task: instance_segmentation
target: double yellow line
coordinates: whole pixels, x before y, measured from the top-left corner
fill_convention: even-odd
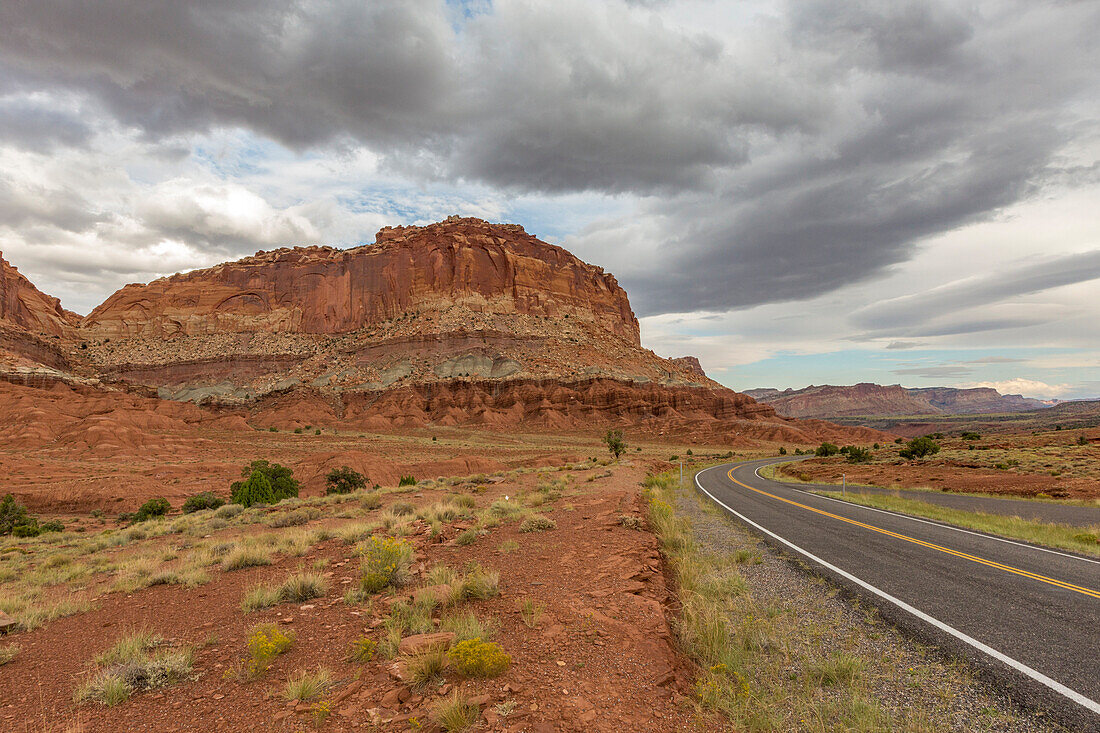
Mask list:
[[[908,542],[922,546],[977,563],[1015,574],[1095,598],[1100,599],[1100,591],[1079,586],[955,550],[871,525],[796,502],[747,485],[733,476],[733,468],[727,474],[731,481],[740,486],[767,497],[828,517]]]

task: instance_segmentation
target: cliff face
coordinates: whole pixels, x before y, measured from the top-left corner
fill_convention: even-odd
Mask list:
[[[1044,403],[1017,395],[1002,395],[990,388],[905,388],[898,385],[883,385],[862,383],[850,386],[811,386],[801,390],[754,389],[745,392],[758,401],[774,406],[778,414],[798,418],[815,418],[866,417],[910,415],[970,414],[1024,411],[1045,407]]]
[[[50,336],[64,336],[72,333],[76,317],[62,308],[58,299],[46,295],[37,289],[33,284],[6,261],[0,252],[0,320],[9,325],[15,326],[37,335]]]
[[[516,225],[494,225],[480,220],[452,218],[426,227],[383,228],[374,245],[347,250],[319,247],[276,250],[204,270],[171,276],[145,285],[129,285],[113,295],[83,320],[88,333],[105,337],[190,335],[263,332],[274,333],[335,334],[355,331],[399,318],[415,318],[456,306],[482,313],[575,318],[639,345],[639,327],[626,295],[612,276],[557,247],[540,241]]]

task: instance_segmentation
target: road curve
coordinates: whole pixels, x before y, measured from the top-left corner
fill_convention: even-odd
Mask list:
[[[1052,551],[817,496],[756,475],[758,467],[788,459],[769,459],[703,469],[695,477],[695,487],[784,551],[796,555],[847,590],[874,604],[884,618],[922,639],[968,659],[1023,705],[1043,709],[1073,730],[1100,732],[1100,561]]]

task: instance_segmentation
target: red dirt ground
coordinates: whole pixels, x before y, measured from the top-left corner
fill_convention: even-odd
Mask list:
[[[22,648],[16,660],[0,668],[0,728],[6,731],[77,730],[83,731],[312,730],[315,721],[287,705],[278,695],[289,672],[321,664],[331,668],[337,683],[325,698],[338,701],[321,731],[415,730],[413,720],[427,722],[429,704],[455,685],[470,696],[487,696],[480,731],[660,731],[717,729],[716,721],[701,719],[688,698],[693,669],[676,648],[669,626],[671,596],[664,578],[653,534],[620,526],[619,514],[641,516],[639,483],[647,467],[636,461],[603,478],[604,468],[574,473],[576,493],[567,492],[550,510],[558,528],[547,532],[520,534],[515,523],[497,527],[469,547],[447,544],[466,525],[448,526],[440,538],[430,538],[424,525],[414,538],[421,569],[439,563],[457,566],[472,560],[502,573],[500,597],[468,604],[465,609],[501,622],[497,640],[513,658],[512,668],[498,679],[461,681],[448,674],[445,686],[424,695],[410,693],[390,675],[390,663],[379,659],[364,666],[343,661],[351,641],[363,633],[379,639],[382,605],[351,607],[340,598],[358,571],[351,547],[334,538],[317,546],[304,557],[283,559],[270,566],[231,572],[215,571],[212,582],[194,589],[158,586],[127,594],[102,595],[97,609],[6,639]],[[94,658],[128,630],[144,625],[171,641],[195,647],[196,680],[134,696],[114,708],[71,703],[72,692]],[[238,608],[244,591],[259,581],[278,581],[298,567],[326,558],[332,586],[327,596],[304,604],[284,604],[247,615]],[[242,658],[249,627],[269,620],[296,631],[297,642],[260,680],[246,683],[224,677],[224,671]],[[537,474],[512,475],[476,498],[480,509],[502,496],[535,486]],[[521,621],[518,603],[529,596],[546,605],[546,612],[534,629]],[[421,506],[447,495],[431,489],[382,499],[407,499]],[[515,701],[515,711],[503,719],[492,708],[503,701]],[[499,549],[506,540],[518,541],[520,549],[509,554]],[[309,525],[337,526],[340,521],[322,519]]]

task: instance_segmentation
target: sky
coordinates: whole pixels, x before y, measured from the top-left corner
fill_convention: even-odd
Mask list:
[[[126,1],[11,0],[0,4],[0,251],[41,289],[84,314],[121,286],[282,246],[368,244],[384,225],[429,223],[453,214],[514,223],[617,275],[641,321],[643,345],[664,356],[697,355],[710,376],[736,389],[873,382],[911,386],[987,386],[1035,398],[1100,397],[1100,44],[1100,3],[1086,0],[909,1],[526,0],[260,0]]]

